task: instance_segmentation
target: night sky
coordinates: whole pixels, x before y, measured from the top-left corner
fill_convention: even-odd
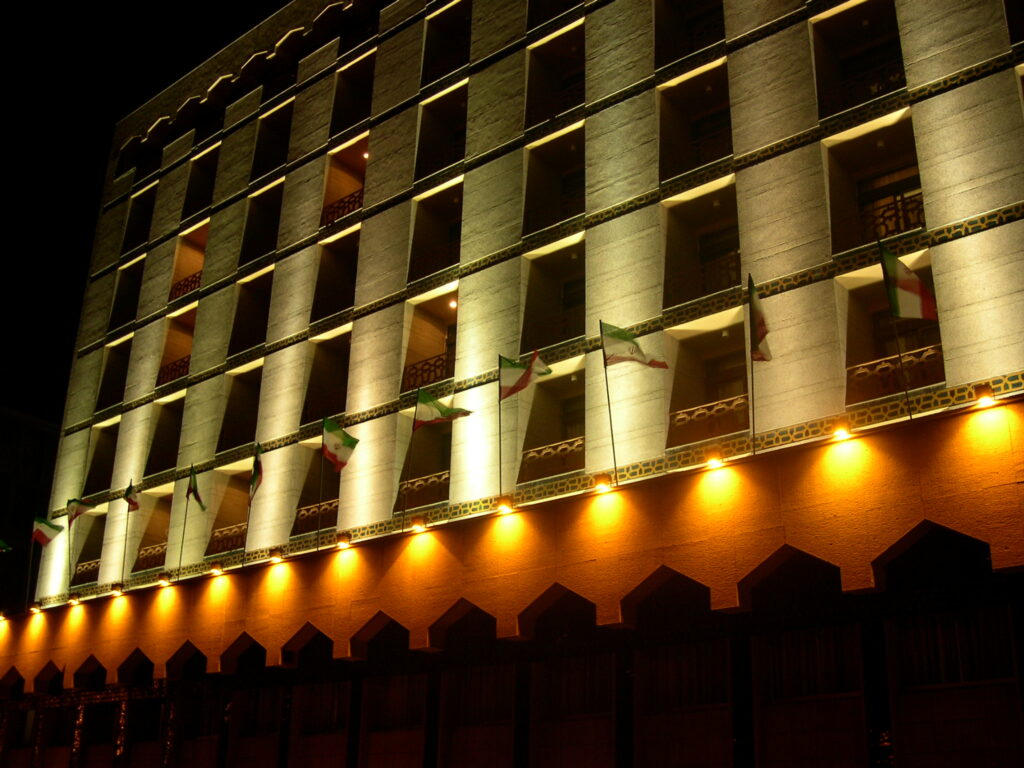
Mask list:
[[[110,157],[113,128],[117,121],[286,4],[283,0],[247,0],[243,3],[216,3],[182,0],[166,3],[108,0],[104,3],[49,6],[17,3],[9,13],[8,42],[5,51],[8,93],[4,111],[8,128],[8,231],[6,299],[2,309],[8,349],[3,382],[3,417],[7,428],[1,456],[3,495],[0,501],[0,538],[15,548],[0,555],[0,609],[9,615],[24,609],[26,562],[32,517],[46,514],[57,443],[106,163]],[[32,42],[15,50],[18,38]]]

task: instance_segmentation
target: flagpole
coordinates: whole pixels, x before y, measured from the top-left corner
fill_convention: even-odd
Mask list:
[[[613,463],[613,473],[614,483],[617,488],[618,484],[618,471],[611,406],[610,391],[607,369],[607,356],[604,341],[604,337],[603,328],[599,327],[601,334],[602,356],[604,372],[604,377],[606,393],[606,404],[608,413],[609,425]]]
[[[69,596],[71,592],[72,572],[72,555],[71,551],[72,547],[72,528],[71,513],[68,507],[66,513],[68,523],[67,524],[67,589]]]
[[[243,546],[243,566],[247,563],[248,553],[248,541],[250,528],[251,508],[254,496],[252,489],[253,473],[256,468],[256,461],[254,460],[253,468],[250,477],[250,488],[248,494],[246,524],[246,528]],[[253,456],[258,456],[259,448],[258,442],[256,445],[256,452]]]
[[[498,412],[497,416],[498,420],[498,475],[499,479],[498,490],[498,496],[501,497],[503,493],[503,472],[502,449],[503,434],[502,429],[502,408],[501,385],[501,357],[499,354],[498,367],[497,408]]]
[[[131,505],[126,498],[126,508],[124,538],[122,556],[121,583],[123,588],[125,579],[126,557]],[[128,493],[129,497],[131,494],[132,486],[133,482],[130,482]]]
[[[755,391],[753,358],[749,349],[747,355],[750,374],[750,389],[748,406],[751,434],[751,455],[756,456],[756,428]],[[751,322],[751,333],[753,333],[753,326]]]
[[[178,574],[180,579],[183,550],[185,537],[185,533],[187,526],[187,521],[190,499],[190,495],[187,490],[186,495],[186,502],[182,525],[181,540],[180,539],[179,553]],[[194,465],[190,466],[189,481],[190,485],[194,470]]]
[[[323,465],[325,458],[325,445],[326,417],[322,420],[321,429],[321,447],[319,467],[319,489],[317,513],[317,526],[316,551],[320,550],[320,538],[322,529],[323,495],[323,484],[324,474]],[[339,494],[338,514],[340,517],[340,492]]]
[[[901,317],[897,315],[892,303],[890,277],[884,263],[883,246],[881,239],[876,239],[883,276],[883,281],[890,309],[890,316],[893,320],[893,327],[896,339],[898,364],[908,420],[912,420],[913,416],[909,394],[909,384],[904,367],[903,358],[904,351],[898,321]],[[895,255],[893,251],[888,252]]]
[[[33,535],[30,539],[29,546],[29,552],[28,565],[26,579],[25,606],[25,610],[28,610],[30,603],[32,572],[33,572],[32,565],[34,557],[35,544],[34,535],[34,528],[33,530]]]
[[[418,387],[416,393],[416,398],[414,408],[412,431],[402,472],[400,476],[400,489],[403,482],[406,482],[410,464],[413,453],[412,451],[416,432],[415,421],[418,408],[420,394],[422,387]],[[406,515],[408,507],[408,486],[402,492],[402,523],[404,531],[406,520]]]

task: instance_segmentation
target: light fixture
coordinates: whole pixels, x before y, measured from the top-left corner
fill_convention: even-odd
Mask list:
[[[224,572],[222,564],[218,561],[210,564],[210,568],[209,573],[213,576],[221,576]]]
[[[992,406],[995,402],[993,389],[990,384],[977,384],[973,389],[978,407],[984,408]]]
[[[368,151],[364,151],[362,154],[363,159],[368,159],[369,157],[369,153]]]
[[[705,453],[706,466],[710,469],[714,469],[721,468],[724,464],[725,461],[720,449],[716,448],[710,448]]]
[[[457,300],[453,298],[448,303],[449,308],[453,310],[457,309],[458,305],[458,304]]]
[[[270,563],[275,564],[281,563],[284,558],[282,552],[278,547],[274,549],[270,550],[270,555],[269,559]]]
[[[411,520],[411,529],[413,533],[421,533],[426,531],[427,527],[425,518],[422,516],[414,516]]]
[[[69,595],[68,604],[74,606],[80,605],[80,599],[78,595],[73,593]]]
[[[505,515],[514,512],[513,499],[509,496],[502,496],[497,499],[496,508],[499,514]]]
[[[346,549],[350,547],[352,538],[351,533],[344,531],[337,534],[336,545],[338,549]]]
[[[37,603],[33,603],[29,609],[32,614],[36,614],[41,613],[41,606]]]
[[[601,494],[608,493],[612,488],[612,479],[610,475],[606,473],[602,473],[594,476],[594,488],[597,493]]]
[[[158,577],[158,581],[157,582],[160,587],[167,587],[171,585],[171,581],[170,574],[166,572],[161,572]]]
[[[0,613],[0,623],[2,623],[6,621],[6,617],[1,611]]]
[[[119,584],[113,584],[111,588],[111,596],[115,597],[119,597],[124,595],[123,585]]]
[[[837,419],[833,425],[833,436],[835,440],[840,441],[847,440],[852,436],[849,423],[846,419]]]

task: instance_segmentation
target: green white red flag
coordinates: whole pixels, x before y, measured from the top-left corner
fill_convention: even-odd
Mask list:
[[[499,401],[525,389],[536,381],[538,377],[550,374],[552,370],[539,358],[538,351],[534,350],[529,363],[524,364],[499,355]]]
[[[464,409],[447,407],[422,388],[418,393],[418,397],[414,415],[414,431],[425,425],[454,421],[454,419],[470,415],[470,411]]]
[[[635,362],[654,368],[668,369],[667,363],[662,359],[648,356],[642,349],[636,340],[636,336],[623,329],[601,321],[600,327],[604,357],[606,367],[613,364],[625,362]]]
[[[197,477],[194,466],[190,466],[189,482],[186,494],[186,500],[190,497],[194,498],[202,510],[206,512],[207,508],[200,495],[198,485]]]
[[[44,547],[50,543],[60,532],[64,530],[63,526],[58,525],[42,517],[35,517],[32,536],[32,539]]]
[[[0,552],[4,552],[11,551],[12,547],[5,541],[2,539],[0,539]]]
[[[84,513],[96,506],[77,498],[68,499],[66,509],[69,527],[79,517]]]
[[[127,503],[129,512],[135,511],[139,510],[140,506],[138,499],[138,493],[137,489],[131,480],[124,492],[122,498]]]
[[[253,464],[250,477],[249,492],[249,504],[251,505],[254,497],[263,480],[263,471],[261,458],[262,448],[257,442],[253,460]]]
[[[359,440],[353,437],[334,421],[330,419],[325,419],[323,425],[322,446],[321,453],[329,461],[336,472],[340,472],[347,464]]]
[[[894,317],[938,320],[935,298],[918,276],[901,262],[897,256],[883,245],[879,244],[884,280],[888,296],[891,312]]]
[[[751,325],[750,332],[750,351],[751,359],[755,361],[770,361],[772,356],[766,340],[768,328],[761,302],[751,275],[748,272],[748,293]]]

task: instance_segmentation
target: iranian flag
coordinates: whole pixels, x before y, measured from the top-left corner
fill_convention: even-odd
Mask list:
[[[204,512],[207,508],[201,497],[199,492],[197,476],[193,464],[190,468],[189,482],[186,494],[186,500],[191,497],[193,497]]]
[[[647,356],[636,341],[636,336],[623,329],[601,321],[600,326],[604,356],[606,366],[624,362],[636,362],[654,368],[668,369],[668,365],[664,360]]]
[[[32,539],[44,547],[50,543],[60,532],[64,530],[62,526],[55,524],[44,518],[35,516],[32,537]]]
[[[894,317],[938,320],[935,298],[930,292],[920,278],[900,261],[898,257],[883,245],[879,244],[884,280],[888,295],[891,312]]]
[[[418,391],[418,398],[414,414],[414,431],[425,425],[454,421],[454,419],[470,415],[470,411],[463,409],[447,407],[423,389]]]
[[[68,500],[66,508],[69,527],[79,517],[84,513],[96,505],[80,500],[82,499],[74,498]]]
[[[249,492],[249,504],[251,505],[254,497],[263,480],[263,471],[261,458],[262,448],[257,442],[253,460],[253,464],[250,477]]]
[[[748,272],[748,295],[749,299],[751,327],[750,336],[750,353],[752,361],[770,361],[772,357],[766,340],[768,329],[764,312],[752,276]]]
[[[551,369],[540,359],[537,351],[533,351],[529,364],[523,364],[499,355],[499,401],[527,388],[540,376],[551,374]]]
[[[122,496],[123,500],[127,503],[129,512],[135,511],[139,510],[140,506],[138,499],[138,493],[137,489],[134,485],[132,480],[127,487]]]
[[[5,541],[2,539],[0,539],[0,552],[4,552],[11,551],[12,547]]]
[[[353,437],[334,421],[326,418],[323,425],[322,446],[322,455],[329,461],[336,472],[340,472],[347,464],[359,440]]]

